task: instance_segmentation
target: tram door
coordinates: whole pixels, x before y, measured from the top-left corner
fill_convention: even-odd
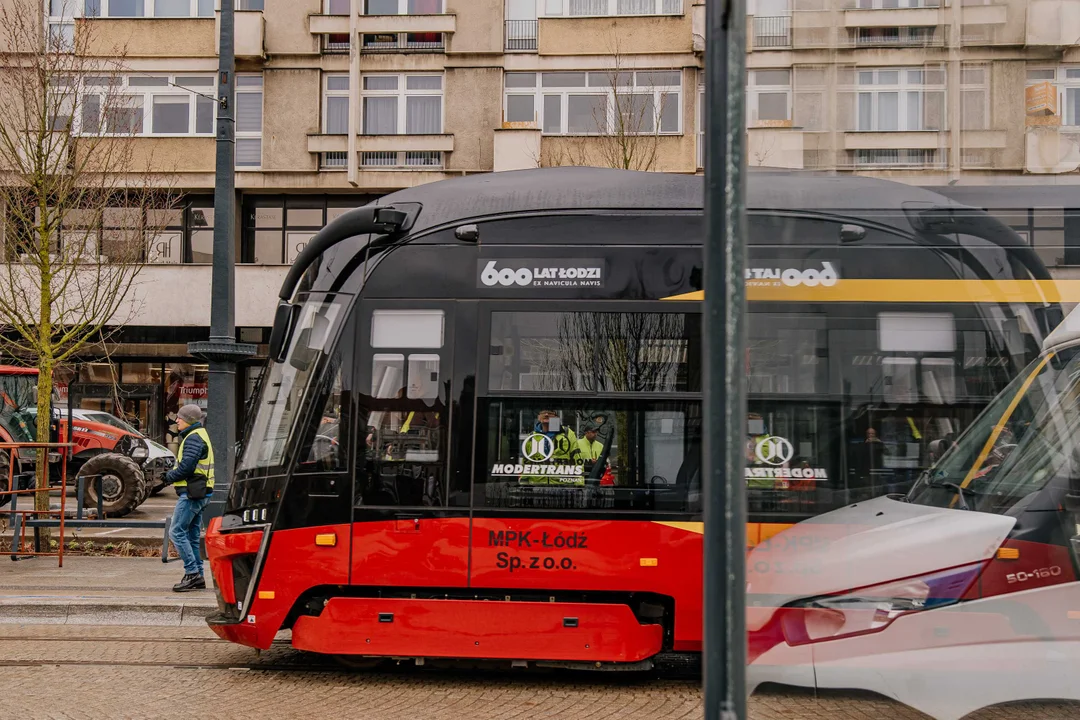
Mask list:
[[[365,584],[365,578],[379,578],[380,584],[462,586],[467,584],[469,521],[466,505],[454,511],[450,492],[448,432],[451,420],[451,400],[456,392],[452,367],[455,311],[459,305],[475,308],[475,303],[364,300],[361,322],[357,395],[360,399],[360,440],[354,494],[352,541],[352,584]]]

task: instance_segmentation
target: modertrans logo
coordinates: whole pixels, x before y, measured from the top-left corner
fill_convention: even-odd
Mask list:
[[[605,279],[605,266],[603,260],[593,259],[553,260],[525,259],[507,259],[503,260],[478,260],[478,287],[518,289],[523,288],[575,288],[588,287],[603,288]]]

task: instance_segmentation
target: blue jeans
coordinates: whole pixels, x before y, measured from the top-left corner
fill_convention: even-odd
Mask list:
[[[199,545],[201,534],[201,518],[203,509],[210,503],[210,496],[197,500],[191,499],[184,493],[179,495],[178,501],[175,509],[169,533],[170,539],[177,550],[183,562],[185,574],[203,575],[203,564],[199,552]]]

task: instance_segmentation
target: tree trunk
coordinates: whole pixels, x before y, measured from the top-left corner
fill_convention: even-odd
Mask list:
[[[52,417],[51,399],[53,387],[53,358],[43,356],[39,358],[38,366],[39,372],[37,389],[36,441],[47,443],[50,439],[50,424]],[[36,454],[37,463],[36,476],[35,510],[48,511],[50,506],[49,485],[49,449],[37,449]],[[51,533],[49,528],[39,528],[43,551],[48,552],[50,547]],[[61,493],[65,490],[62,484]],[[38,515],[43,518],[48,515]]]

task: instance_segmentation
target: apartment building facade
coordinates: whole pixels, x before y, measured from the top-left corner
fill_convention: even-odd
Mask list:
[[[238,337],[264,347],[284,270],[316,230],[341,213],[398,189],[460,175],[564,163],[614,165],[611,142],[636,145],[635,169],[700,173],[703,138],[704,0],[236,0],[236,218],[216,218],[213,211],[214,151],[213,93],[219,20],[214,0],[45,0],[48,32],[63,37],[82,23],[94,23],[99,46],[125,48],[126,90],[140,109],[136,138],[175,179],[185,198],[164,232],[157,233],[134,299],[137,320],[121,332],[109,359],[87,358],[67,379],[77,402],[137,416],[151,435],[168,440],[172,412],[185,401],[205,402],[207,369],[187,358],[186,342],[208,337],[211,238],[215,222],[235,222],[237,242]],[[749,0],[747,84],[748,163],[753,166],[872,174],[935,187],[999,214],[1026,236],[1064,277],[1080,262],[1080,209],[1075,193],[1080,155],[1080,4],[1072,0]],[[259,357],[241,369],[241,391],[249,392],[263,363]],[[124,406],[116,409],[104,388],[118,384]],[[180,305],[169,288],[190,288]]]

